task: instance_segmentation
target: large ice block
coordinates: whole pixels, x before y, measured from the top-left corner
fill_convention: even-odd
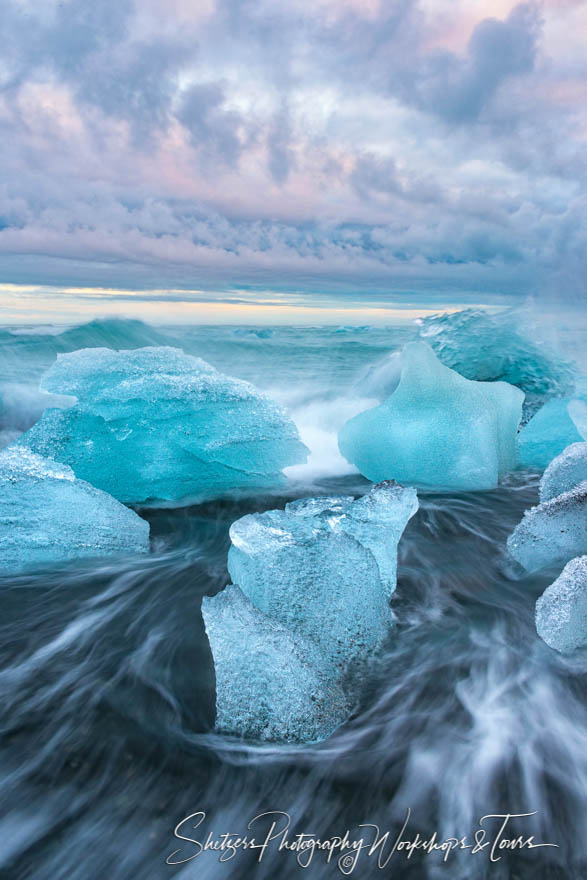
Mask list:
[[[284,510],[274,510],[246,516],[233,523],[230,530],[231,546],[228,557],[228,567],[233,583],[237,583],[257,608],[301,636],[313,641],[333,668],[343,671],[353,662],[376,648],[387,637],[392,619],[389,602],[396,580],[397,545],[405,526],[418,507],[416,491],[395,485],[383,484],[374,487],[369,494],[356,501],[351,498],[318,498],[288,504]]]
[[[339,432],[339,447],[343,456],[372,481],[391,479],[416,486],[460,490],[479,490],[495,488],[500,476],[512,469],[517,463],[516,434],[522,411],[523,392],[506,382],[477,382],[468,380],[442,364],[429,346],[423,343],[410,343],[403,350],[401,378],[396,390],[385,402],[350,419]]]
[[[587,442],[578,442],[570,445],[556,458],[547,466],[540,483],[540,501],[547,501],[573,489],[576,485],[587,480]]]
[[[587,646],[587,556],[582,556],[572,560],[566,565],[561,574],[545,591],[536,604],[536,626],[538,634],[552,648],[564,654]]]
[[[202,612],[214,660],[216,679],[216,726],[217,730],[249,739],[292,742],[310,742],[326,738],[345,720],[350,711],[347,699],[340,685],[327,674],[323,658],[314,644],[256,608],[237,586],[229,585],[214,597],[202,599]]]
[[[508,548],[513,557],[528,571],[534,571],[551,565],[562,564],[577,556],[587,553],[587,480],[569,491],[526,511],[522,520],[508,539]]]
[[[550,398],[570,395],[574,386],[574,366],[542,342],[533,342],[520,327],[526,319],[523,313],[510,311],[494,314],[478,309],[466,309],[455,313],[435,315],[419,320],[419,333],[422,340],[430,344],[442,362],[468,379],[482,381],[505,381],[525,391],[524,409],[525,420]]]
[[[80,557],[124,553],[147,552],[149,545],[149,525],[135,513],[107,494],[76,478],[72,470],[66,465],[45,459],[22,446],[12,446],[0,451],[0,572],[5,573],[18,571],[28,567]]]
[[[583,438],[571,414],[576,403],[585,402],[580,398],[566,398],[564,399],[552,400],[545,404],[524,427],[521,431],[519,437],[520,459],[523,466],[541,469],[546,468],[550,461],[560,454],[569,446],[582,440]]]
[[[159,499],[175,500],[188,496],[210,497],[241,487],[270,487],[283,480],[282,468],[305,461],[308,452],[299,439],[295,425],[277,404],[246,382],[226,377],[202,360],[170,347],[151,347],[128,351],[115,351],[108,349],[86,349],[60,356],[41,381],[43,390],[76,397],[78,403],[66,410],[51,409],[19,440],[39,453],[69,464],[79,476],[123,501],[133,503]]]

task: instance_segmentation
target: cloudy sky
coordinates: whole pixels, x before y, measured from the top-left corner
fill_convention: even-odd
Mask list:
[[[503,296],[542,296],[572,302],[587,296],[587,3],[577,0],[516,4],[503,0],[56,0],[4,0],[0,6],[2,53],[0,57],[0,280],[10,295],[49,284],[54,290],[110,288],[153,298],[188,296],[249,300],[269,295],[319,300],[327,294],[342,301],[423,302],[499,301]]]

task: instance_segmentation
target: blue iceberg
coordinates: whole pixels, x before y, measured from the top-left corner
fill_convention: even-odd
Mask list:
[[[50,409],[19,441],[40,454],[70,465],[78,476],[127,503],[180,499],[188,496],[213,497],[232,489],[248,487],[270,487],[285,481],[281,472],[284,467],[306,461],[307,453],[295,426],[280,407],[247,382],[226,377],[205,362],[171,347],[150,347],[129,351],[115,351],[103,348],[86,349],[60,356],[41,381],[42,390],[74,397],[77,402],[68,409]]]
[[[520,388],[526,395],[524,403],[524,422],[549,398],[569,395],[574,389],[574,365],[541,343],[533,342],[520,330],[519,325],[524,316],[514,311],[508,311],[493,315],[478,309],[466,309],[455,313],[435,315],[419,320],[419,337],[431,346],[444,364],[468,379],[479,381],[504,381]]]
[[[201,604],[207,633],[213,655],[216,679],[216,727],[218,731],[260,741],[309,742],[327,738],[348,716],[351,707],[340,685],[323,673],[323,660],[313,643],[302,639],[286,627],[257,609],[237,586],[229,585],[213,598],[205,597]]]
[[[580,648],[587,647],[587,555],[572,560],[566,565],[561,574],[545,591],[536,604],[536,626],[538,634],[550,647],[562,653],[569,653]]]
[[[0,451],[0,572],[5,573],[14,572],[45,563],[53,563],[75,558],[127,553],[147,552],[149,548],[149,525],[135,513],[107,494],[76,478],[73,472],[68,466],[45,459],[22,446],[12,446]]]
[[[519,442],[521,463],[525,466],[543,469],[557,456],[569,446],[583,440],[582,435],[571,413],[577,414],[576,405],[585,402],[587,395],[583,390],[584,386],[583,381],[579,388],[579,395],[575,398],[568,398],[550,401],[544,405],[520,432]]]
[[[355,701],[353,676],[388,636],[394,619],[389,603],[396,584],[397,545],[405,526],[418,507],[416,490],[383,483],[359,500],[348,497],[307,498],[287,505],[285,509],[245,516],[231,525],[228,568],[234,584],[203,603],[203,614],[213,654],[217,678],[217,728],[243,736],[270,740],[313,741],[329,735],[350,713]]]
[[[504,382],[477,382],[466,379],[442,364],[429,346],[423,343],[410,343],[404,348],[400,381],[395,391],[385,402],[350,419],[339,432],[339,447],[342,455],[372,481],[393,479],[405,484],[449,490],[481,490],[495,488],[500,477],[514,468],[517,462],[516,435],[522,412],[523,392]]]
[[[576,486],[571,490],[526,511],[522,520],[508,539],[507,545],[512,556],[528,571],[532,572],[548,566],[567,563],[572,558],[587,553],[587,481]]]

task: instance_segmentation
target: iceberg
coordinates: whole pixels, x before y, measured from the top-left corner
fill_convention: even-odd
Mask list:
[[[536,626],[538,634],[550,647],[562,653],[568,653],[587,646],[587,555],[572,560],[566,565],[561,574],[545,591],[536,604]]]
[[[553,459],[569,446],[583,440],[582,435],[571,413],[577,414],[576,405],[584,402],[581,397],[553,400],[546,403],[522,429],[519,437],[520,459],[523,466],[544,469],[549,463]]]
[[[577,485],[587,480],[587,442],[573,443],[548,465],[541,479],[540,486],[540,500],[545,502],[571,490]]]
[[[352,677],[388,636],[394,619],[389,603],[396,584],[397,544],[407,523],[418,507],[416,491],[392,484],[380,484],[358,501],[349,496],[305,499],[288,504],[285,509],[244,516],[231,525],[228,570],[234,583],[203,603],[203,615],[213,655],[217,679],[217,728],[240,736],[268,740],[305,742],[323,739],[348,717],[356,700]]]
[[[549,398],[569,395],[574,390],[574,368],[572,364],[540,343],[531,342],[519,329],[520,315],[510,311],[492,315],[480,309],[466,309],[455,313],[430,316],[419,321],[419,333],[421,340],[429,344],[443,363],[468,379],[480,381],[504,381],[521,389],[526,395],[524,403],[524,422]]]
[[[522,520],[508,539],[507,544],[510,553],[527,571],[532,572],[548,566],[567,563],[572,558],[587,553],[587,481],[584,481],[571,490],[526,511]]]
[[[344,424],[339,434],[339,448],[343,456],[357,467],[364,476],[373,481],[392,479],[415,486],[453,490],[481,490],[495,488],[500,476],[514,468],[517,462],[516,434],[522,412],[523,392],[505,382],[484,382],[470,381],[442,364],[429,346],[423,343],[409,343],[403,350],[401,377],[397,388],[383,404],[359,414]]]
[[[393,619],[389,604],[396,582],[397,545],[405,526],[418,507],[416,491],[385,483],[374,487],[369,494],[355,501],[351,498],[321,498],[293,502],[284,509],[244,516],[230,527],[231,546],[228,556],[228,570],[232,579],[259,610],[317,646],[338,677],[350,664],[376,649],[387,636]]]
[[[324,664],[318,650],[311,642],[301,639],[286,627],[258,610],[237,586],[230,585],[213,597],[203,597],[202,612],[214,660],[216,679],[216,729],[221,732],[263,741],[294,742],[311,742],[326,738],[347,718],[350,710],[346,696],[339,684],[330,680],[322,671]]]
[[[157,500],[177,500],[188,496],[213,497],[232,489],[248,487],[263,488],[286,482],[281,469],[306,460],[307,450],[298,437],[297,428],[278,405],[247,382],[226,377],[204,361],[170,347],[150,347],[120,352],[98,347],[60,355],[41,381],[41,390],[70,396],[77,400],[69,409],[49,409],[19,441],[37,453],[70,465],[76,475],[128,504]]]
[[[0,570],[3,574],[16,572],[40,564],[58,562],[74,558],[114,554],[147,552],[149,548],[149,525],[133,511],[125,507],[109,495],[78,479],[68,466],[48,460],[21,446],[12,446],[0,451]]]

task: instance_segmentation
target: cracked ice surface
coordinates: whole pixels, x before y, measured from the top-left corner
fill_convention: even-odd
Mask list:
[[[304,461],[308,452],[300,441],[296,427],[279,406],[248,383],[225,376],[203,361],[170,347],[149,347],[130,351],[115,351],[108,349],[85,349],[60,356],[41,381],[42,390],[74,396],[78,402],[69,409],[51,409],[18,441],[43,455],[71,465],[77,476],[130,504],[153,500],[175,500],[188,496],[212,497],[240,487],[270,487],[284,480],[282,468]]]

